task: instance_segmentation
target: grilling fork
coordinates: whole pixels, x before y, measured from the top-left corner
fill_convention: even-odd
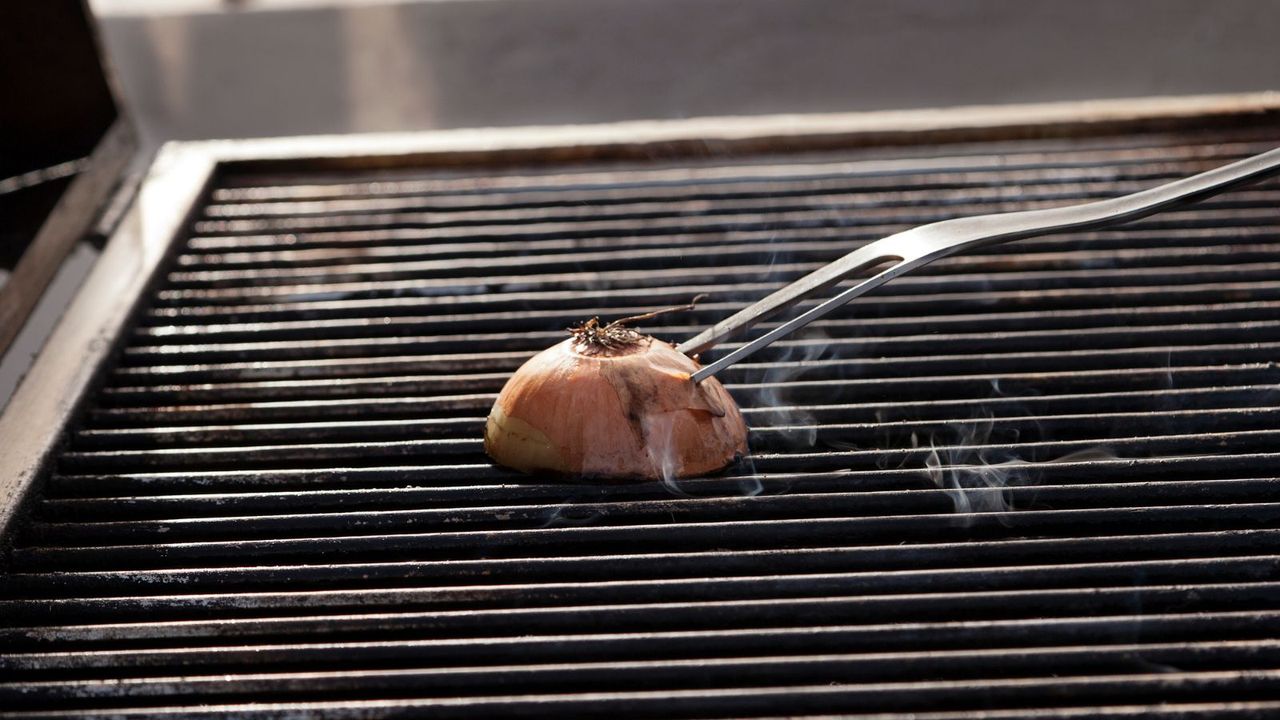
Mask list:
[[[801,299],[830,288],[853,273],[888,263],[892,264],[699,369],[691,376],[694,382],[701,381],[834,311],[833,310],[897,277],[934,261],[972,248],[1055,233],[1108,227],[1145,217],[1165,209],[1210,197],[1233,187],[1280,173],[1280,147],[1215,169],[1129,195],[1058,208],[1039,209],[952,219],[920,226],[874,241],[778,290],[679,345],[676,349],[691,356],[701,353],[729,337],[789,307]]]

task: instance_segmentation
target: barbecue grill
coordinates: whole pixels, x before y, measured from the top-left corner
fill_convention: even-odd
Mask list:
[[[719,476],[609,485],[515,474],[493,467],[481,452],[482,421],[506,376],[578,320],[627,316],[709,293],[694,312],[657,318],[647,330],[676,342],[856,246],[914,225],[957,216],[1059,205],[1128,193],[1280,145],[1280,99],[1251,95],[853,115],[714,119],[582,127],[172,144],[161,152],[79,295],[0,421],[0,523],[7,547],[0,582],[0,708],[13,717],[551,717],[586,716],[712,718],[846,714],[896,718],[1275,717],[1280,706],[1280,456],[1276,449],[1280,380],[1280,183],[1270,181],[1118,228],[1022,241],[945,259],[885,287],[721,373],[750,423],[752,454]]]

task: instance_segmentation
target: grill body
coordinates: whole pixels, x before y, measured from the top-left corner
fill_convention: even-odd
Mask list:
[[[276,162],[229,167],[213,176],[123,327],[8,536],[13,546],[0,586],[0,693],[6,711],[48,717],[339,717],[648,716],[698,718],[846,713],[909,717],[1274,716],[1280,683],[1280,555],[1276,352],[1280,345],[1280,183],[1266,183],[1113,230],[1028,240],[938,261],[722,374],[751,424],[752,457],[718,477],[608,486],[520,476],[491,467],[480,449],[483,418],[507,375],[583,317],[629,315],[711,293],[695,312],[659,318],[648,330],[677,342],[762,294],[864,243],[916,224],[964,215],[1040,207],[1126,193],[1275,146],[1280,123],[1265,115],[1123,133],[839,149],[675,157],[466,166],[329,168]]]

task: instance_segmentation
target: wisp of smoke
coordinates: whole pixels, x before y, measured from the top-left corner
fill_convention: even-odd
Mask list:
[[[597,509],[587,509],[572,502],[566,502],[556,507],[539,529],[545,529],[555,527],[563,527],[580,526],[592,524],[604,514]]]
[[[798,408],[794,399],[791,383],[810,369],[812,363],[825,357],[830,346],[830,337],[819,328],[806,330],[802,336],[805,342],[785,345],[779,357],[764,369],[758,381],[761,386],[754,403],[756,407],[768,409],[763,415],[766,425],[779,429],[786,447],[800,449],[813,447],[817,439],[816,419],[812,413]]]
[[[806,342],[779,344],[780,353],[761,369],[751,373],[746,379],[747,383],[759,385],[746,405],[762,410],[749,417],[753,425],[771,428],[775,441],[785,448],[801,450],[814,447],[817,442],[817,421],[815,415],[796,401],[791,383],[810,369],[812,363],[825,357],[830,346],[828,335],[819,329],[810,329],[802,335]],[[739,482],[739,495],[756,496],[764,492],[764,484],[757,473],[753,459],[749,454],[738,466],[743,472]]]
[[[1005,445],[990,445],[995,423],[994,415],[985,409],[973,421],[951,424],[955,436],[940,447],[936,437],[929,438],[927,444],[929,450],[924,459],[924,475],[950,498],[957,514],[968,516],[974,513],[1004,514],[1015,510],[1012,488],[1034,486],[1040,482],[1045,467],[1053,464],[1118,459],[1113,450],[1105,446],[1087,448],[1045,461],[1033,461],[1018,456]],[[911,438],[913,447],[924,447],[914,433]],[[1017,430],[1010,432],[1016,438]]]
[[[672,494],[681,497],[691,496],[677,485],[677,466],[674,454],[674,421],[669,415],[652,415],[643,419],[643,430],[650,461],[654,466],[660,468],[663,487]]]

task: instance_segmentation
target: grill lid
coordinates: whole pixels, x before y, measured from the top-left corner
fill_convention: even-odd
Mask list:
[[[507,374],[583,316],[628,314],[712,292],[693,315],[658,319],[651,330],[674,340],[861,243],[926,220],[1110,196],[1201,170],[1275,145],[1273,122],[1182,132],[631,165],[323,173],[233,169],[218,177],[135,314],[13,537],[12,563],[0,582],[0,694],[8,708],[50,717],[250,716],[539,716],[704,717],[884,713],[892,717],[1032,716],[1265,717],[1277,710],[1277,556],[1276,350],[1280,343],[1275,181],[1117,229],[1026,241],[937,262],[724,372],[752,427],[752,458],[722,476],[669,483],[597,485],[518,476],[491,467],[479,447],[482,419]]]
[[[0,129],[0,241],[0,356],[9,347],[71,248],[89,234],[138,147],[131,119],[120,110],[86,0],[49,0],[36,3],[7,3],[0,7]]]

